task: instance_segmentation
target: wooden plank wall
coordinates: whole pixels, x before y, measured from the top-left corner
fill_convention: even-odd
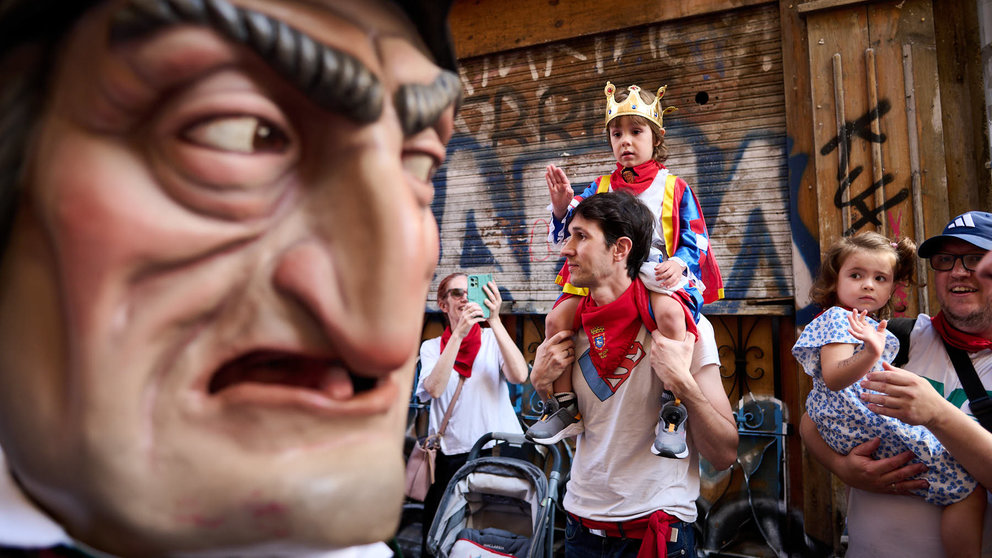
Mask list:
[[[988,119],[985,108],[985,88],[983,84],[983,48],[979,32],[978,10],[974,1],[961,2],[940,2],[940,9],[934,11],[934,24],[943,129],[951,133],[947,144],[955,147],[945,150],[947,172],[949,215],[955,216],[970,210],[979,209],[992,212],[992,176],[989,163]],[[985,56],[989,56],[989,50],[984,48]]]
[[[810,13],[806,16],[812,105],[819,239],[824,248],[842,235],[872,229],[894,238],[904,236],[920,239],[947,221],[946,175],[940,122],[939,89],[936,80],[932,15],[929,2],[909,0],[898,7],[892,3],[876,3]],[[846,502],[846,490],[839,482],[823,483],[824,475],[818,474],[821,484],[809,485],[806,512],[820,516],[821,524],[807,518],[807,529],[818,529],[817,536],[839,548]],[[912,289],[900,288],[895,296],[905,314],[914,315],[922,308]],[[917,208],[928,207],[925,217]],[[926,281],[925,271],[920,276],[921,283]]]
[[[873,229],[893,237],[908,236],[918,241],[939,233],[950,217],[971,209],[990,210],[989,181],[986,150],[988,137],[978,124],[985,120],[981,96],[980,66],[972,2],[941,3],[939,11],[930,0],[908,0],[901,2],[811,1],[789,5],[783,12],[783,23],[798,16],[797,28],[805,26],[813,142],[810,186],[815,193],[815,219],[810,214],[808,188],[801,189],[794,209],[824,248],[841,234]],[[816,463],[806,458],[804,462],[806,529],[816,539],[830,541],[839,549],[847,491]],[[918,266],[918,286],[900,290],[895,296],[902,315],[938,310],[925,266]],[[802,130],[803,115],[792,111],[789,118],[790,134]],[[807,273],[797,257],[797,284]],[[798,315],[806,316],[801,299],[797,298]]]
[[[814,149],[811,83],[809,69],[809,48],[805,18],[800,16],[794,2],[782,1],[780,5],[787,128],[789,143],[788,157],[790,201],[792,214],[791,227],[795,292],[795,321],[783,323],[779,333],[781,338],[781,379],[783,398],[790,403],[790,425],[797,430],[804,403],[812,384],[810,377],[805,374],[792,357],[790,350],[798,333],[794,325],[809,323],[817,310],[808,305],[806,297],[819,262],[819,214],[816,176],[813,160]],[[802,510],[805,530],[814,540],[834,543],[833,499],[831,491],[815,487],[830,487],[832,483],[830,472],[805,456],[805,449],[795,435],[787,446],[789,504]]]
[[[450,17],[453,37],[459,57],[463,59],[498,52],[654,23],[720,12],[764,3],[768,0],[674,0],[655,2],[641,0],[626,2],[622,4],[593,1],[559,0],[536,1],[530,0],[455,0]]]

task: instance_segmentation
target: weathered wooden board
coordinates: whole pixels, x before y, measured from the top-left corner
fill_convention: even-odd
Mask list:
[[[949,216],[953,217],[966,211],[977,209],[992,211],[992,176],[987,165],[989,158],[987,118],[985,104],[982,54],[983,47],[979,31],[982,17],[976,17],[976,2],[940,2],[940,9],[934,12],[934,29],[936,42],[945,145],[953,145],[954,149],[945,149],[947,175]],[[985,44],[989,44],[992,39],[986,37]]]
[[[889,4],[872,5],[869,9],[872,43],[878,53],[879,98],[892,106],[889,112],[879,117],[886,138],[882,145],[887,174],[893,180],[884,186],[886,200],[894,200],[903,194],[908,196],[903,201],[886,208],[885,213],[892,237],[906,236],[920,240],[940,232],[948,220],[947,187],[940,92],[937,76],[932,10],[928,0],[905,1],[898,9]],[[929,310],[929,301],[919,305],[919,292],[904,289],[897,293],[897,300],[905,301],[905,314],[914,315],[920,311]],[[919,265],[918,289],[926,289],[928,281],[925,266]],[[918,180],[919,197],[913,195],[914,177]]]
[[[628,1],[621,4],[596,0],[458,0],[453,4],[450,18],[453,36],[460,57],[467,58],[517,48],[521,48],[642,25],[724,11],[767,2],[767,0],[669,0],[662,2],[647,0]]]
[[[895,239],[904,236],[920,240],[940,230],[947,221],[947,194],[944,142],[930,0],[909,0],[899,3],[877,2],[857,7],[811,14],[807,20],[809,41],[819,217],[820,243],[824,248],[841,235],[874,229]],[[897,307],[909,315],[925,309],[913,289],[900,288],[896,295]],[[925,268],[917,279],[926,287]],[[843,101],[843,116],[838,116],[838,103]],[[881,165],[879,174],[872,173],[874,165]],[[869,48],[875,62],[865,56]],[[839,66],[841,80],[834,79]]]
[[[809,11],[806,16],[811,90],[819,238],[823,249],[842,235],[874,229],[895,238],[906,236],[921,239],[940,231],[947,219],[947,194],[944,144],[931,1],[908,0],[901,2],[871,2],[823,11]],[[824,469],[807,459],[803,475],[807,482],[804,496],[808,531],[822,540],[832,540],[838,549],[846,501],[842,487],[824,481]],[[911,315],[927,309],[914,288],[899,287],[894,296],[903,313]],[[927,281],[924,268],[917,279]]]

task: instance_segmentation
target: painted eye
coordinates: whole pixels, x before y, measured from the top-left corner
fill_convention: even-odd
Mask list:
[[[183,131],[181,135],[186,141],[208,148],[224,151],[243,153],[272,152],[284,152],[289,147],[289,139],[285,133],[272,123],[258,117],[247,115],[218,117],[199,122]]]
[[[405,170],[418,180],[429,183],[432,179],[439,165],[435,158],[428,154],[422,153],[410,153],[403,156],[403,166]]]

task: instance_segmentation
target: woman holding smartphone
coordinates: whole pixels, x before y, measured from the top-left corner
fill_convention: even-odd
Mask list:
[[[424,501],[423,534],[425,540],[445,489],[452,476],[466,462],[469,450],[483,434],[490,432],[522,433],[522,428],[511,404],[507,382],[521,384],[528,380],[528,366],[500,320],[499,312],[502,301],[496,283],[491,281],[481,287],[487,296],[484,302],[490,316],[485,319],[482,306],[468,300],[468,275],[454,272],[440,282],[437,292],[437,301],[447,326],[441,336],[423,342],[420,350],[421,374],[416,394],[421,401],[430,401],[429,434],[436,433],[460,383],[461,388],[443,434],[435,465],[435,480]],[[422,556],[427,556],[427,548],[422,545]],[[481,322],[488,323],[488,328],[481,328]]]

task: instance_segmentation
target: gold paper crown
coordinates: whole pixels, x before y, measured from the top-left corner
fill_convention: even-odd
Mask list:
[[[667,85],[660,87],[657,92],[655,101],[649,105],[643,102],[639,94],[640,88],[636,85],[629,85],[628,90],[628,95],[622,103],[618,104],[613,97],[617,87],[608,81],[605,88],[607,100],[605,125],[618,116],[631,115],[641,116],[654,123],[664,132],[663,115],[678,109],[672,105],[659,111],[660,102],[666,91]]]

